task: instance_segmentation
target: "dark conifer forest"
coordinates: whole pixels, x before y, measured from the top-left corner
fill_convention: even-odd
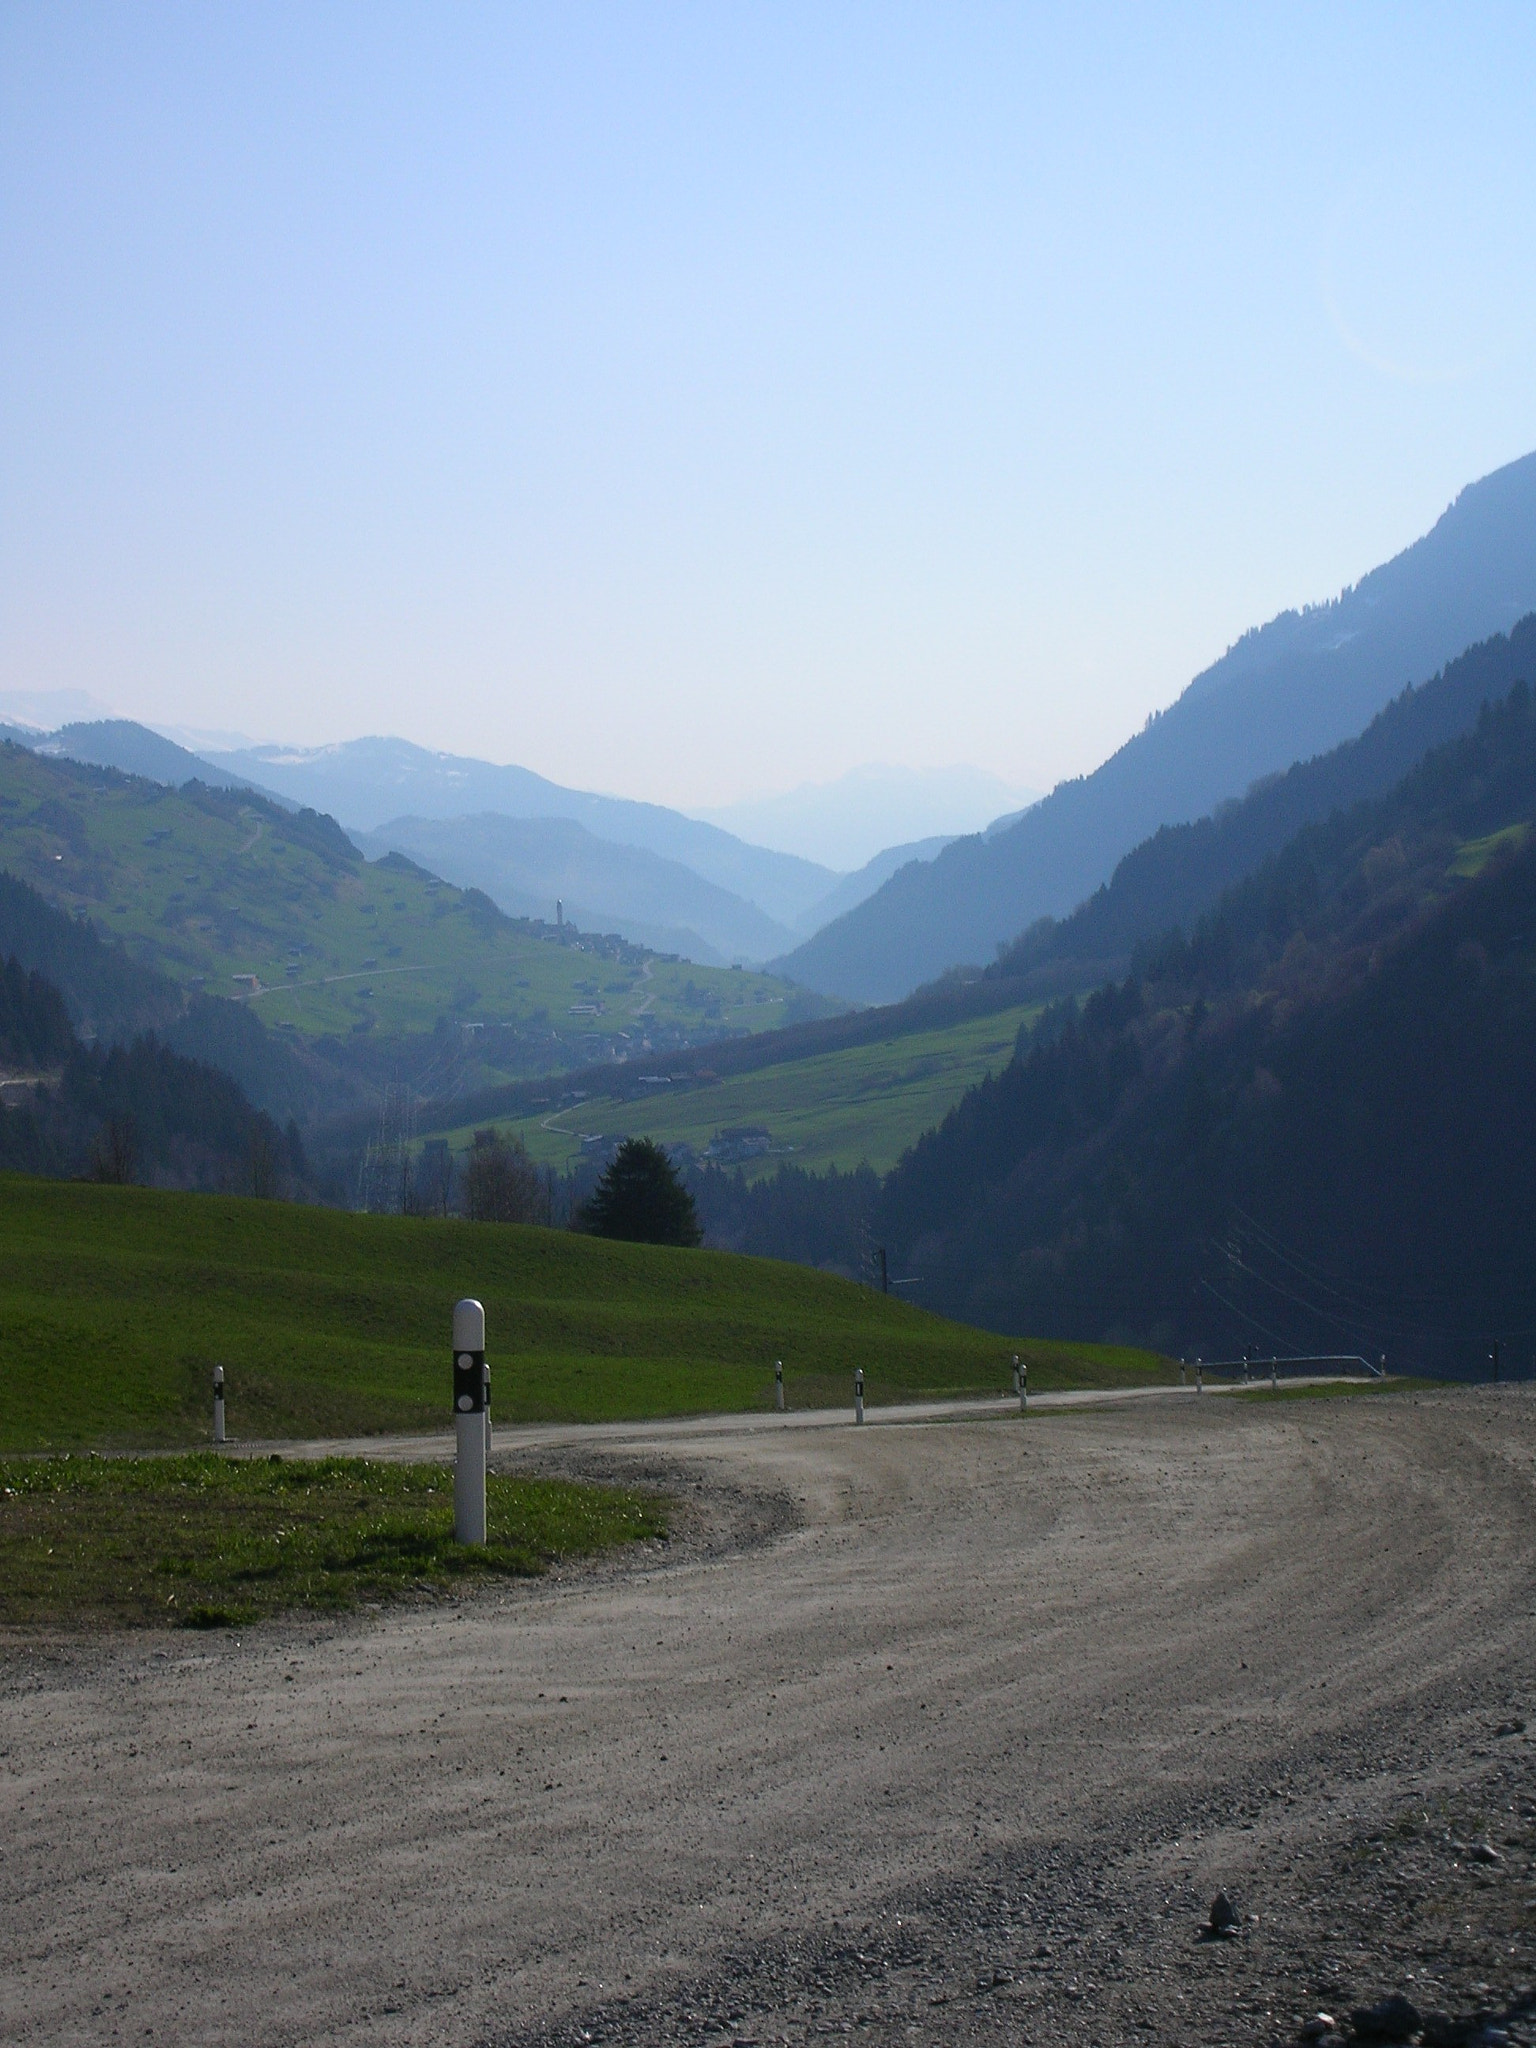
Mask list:
[[[1006,1069],[971,1092],[887,1179],[875,1219],[933,1307],[1001,1327],[1151,1342],[1182,1353],[1349,1351],[1439,1370],[1478,1370],[1496,1337],[1513,1364],[1536,1350],[1536,892],[1536,715],[1522,683],[1465,738],[1433,752],[1388,795],[1309,827],[1196,923],[1140,950],[1125,981],[1046,1011]]]

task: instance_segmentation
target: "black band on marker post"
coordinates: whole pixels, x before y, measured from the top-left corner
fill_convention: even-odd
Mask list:
[[[486,1355],[484,1351],[455,1352],[453,1370],[454,1412],[464,1414],[483,1412],[487,1405],[487,1386]]]

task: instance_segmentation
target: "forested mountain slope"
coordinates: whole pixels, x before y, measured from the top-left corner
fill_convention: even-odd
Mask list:
[[[1428,535],[1330,603],[1284,614],[1246,636],[1190,684],[1178,701],[1089,776],[1061,785],[1004,833],[957,840],[930,862],[903,868],[870,898],[777,963],[805,985],[851,1000],[890,1001],[959,962],[984,963],[1039,916],[1067,914],[1107,878],[1120,858],[1159,827],[1200,817],[1260,778],[1339,744],[1410,683],[1423,680],[1472,643],[1509,629],[1536,606],[1536,455],[1530,455],[1465,489]]]
[[[22,972],[44,979],[62,1001],[71,1032],[104,1049],[152,1032],[172,1051],[230,1075],[254,1105],[282,1121],[336,1114],[348,1105],[361,1105],[369,1095],[359,1075],[328,1055],[330,1048],[270,1031],[245,1003],[185,990],[171,978],[132,958],[120,943],[104,939],[87,916],[61,911],[30,885],[0,869],[0,959],[14,960]]]
[[[1308,828],[1194,928],[1144,952],[1127,982],[1043,1018],[1008,1068],[973,1091],[887,1180],[879,1218],[894,1250],[923,1278],[921,1301],[996,1326],[1144,1338],[1170,1349],[1386,1350],[1399,1364],[1469,1370],[1495,1336],[1528,1351],[1536,1340],[1536,1293],[1529,1262],[1536,1212],[1536,716],[1522,684],[1467,737],[1435,751],[1390,794]]]
[[[11,955],[0,966],[0,1169],[113,1182],[132,1181],[271,1196],[307,1191],[307,1164],[295,1124],[284,1133],[270,1117],[253,1108],[236,1081],[225,1072],[178,1053],[148,1031],[126,1043],[86,1045],[75,1034],[61,990]]]
[[[1483,704],[1503,698],[1522,679],[1536,681],[1536,617],[1533,613],[1514,628],[1469,650],[1423,687],[1409,689],[1380,712],[1362,735],[1259,785],[1247,796],[1194,823],[1164,827],[1122,859],[1110,881],[1065,920],[1043,919],[1012,944],[986,972],[988,979],[1023,980],[1028,994],[1090,987],[1125,972],[1132,951],[1176,925],[1187,927],[1223,893],[1314,820],[1389,790],[1429,751],[1474,728]]]

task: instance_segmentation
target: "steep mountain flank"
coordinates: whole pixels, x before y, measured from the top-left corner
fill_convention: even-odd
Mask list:
[[[1427,536],[1330,603],[1282,615],[1244,638],[1190,684],[1178,701],[1088,777],[1061,785],[1004,833],[959,839],[930,862],[902,868],[872,897],[784,958],[779,967],[806,985],[850,1000],[889,1001],[958,962],[982,962],[1042,915],[1062,916],[1108,878],[1119,858],[1160,827],[1198,818],[1255,782],[1356,734],[1405,685],[1426,678],[1468,645],[1509,629],[1536,606],[1536,455],[1531,455],[1466,488]]]
[[[880,1219],[890,1243],[922,1278],[921,1301],[995,1326],[1146,1339],[1176,1350],[1386,1350],[1401,1363],[1468,1370],[1496,1336],[1530,1350],[1536,1323],[1528,1250],[1536,1214],[1536,716],[1524,684],[1481,716],[1476,732],[1429,755],[1393,792],[1309,827],[1185,933],[1143,950],[1126,982],[1046,1013],[1007,1068],[972,1092],[887,1180]]]

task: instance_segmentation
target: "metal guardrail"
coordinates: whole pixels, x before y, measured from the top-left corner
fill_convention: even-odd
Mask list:
[[[1283,1373],[1291,1377],[1328,1374],[1379,1379],[1385,1377],[1384,1367],[1358,1354],[1345,1355],[1318,1355],[1187,1362],[1190,1368],[1198,1363],[1205,1376],[1232,1377],[1244,1380],[1266,1379]]]

